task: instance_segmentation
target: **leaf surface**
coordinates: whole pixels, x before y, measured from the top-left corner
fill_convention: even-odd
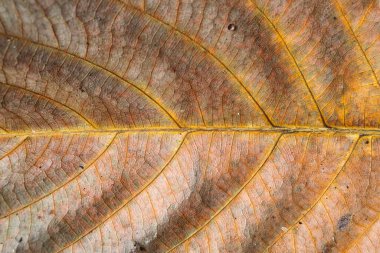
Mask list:
[[[379,203],[380,147],[380,7],[378,1],[318,0],[281,1],[277,0],[217,1],[205,0],[185,1],[95,0],[2,0],[0,4],[0,252],[330,252],[376,252],[380,246]]]

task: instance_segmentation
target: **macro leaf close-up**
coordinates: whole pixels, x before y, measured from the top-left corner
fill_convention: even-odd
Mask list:
[[[229,253],[269,252],[273,253],[320,252],[379,253],[380,246],[380,0],[0,0],[0,252],[71,253],[87,252],[118,253],[154,252]]]

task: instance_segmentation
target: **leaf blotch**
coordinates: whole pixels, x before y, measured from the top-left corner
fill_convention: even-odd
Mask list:
[[[344,215],[339,219],[338,224],[338,230],[340,230],[341,231],[346,229],[350,222],[352,218],[352,215],[351,214],[348,214]]]
[[[133,252],[146,252],[146,248],[141,244],[138,242],[134,242],[133,247],[134,245],[134,249]]]
[[[322,249],[322,253],[329,253],[333,252],[333,248],[335,247],[335,243],[333,242],[329,242],[325,244]]]

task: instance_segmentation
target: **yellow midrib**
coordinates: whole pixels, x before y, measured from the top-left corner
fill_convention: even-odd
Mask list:
[[[295,133],[324,133],[329,134],[338,133],[347,134],[370,135],[376,136],[380,134],[380,129],[376,128],[356,128],[338,127],[334,128],[314,127],[246,127],[188,127],[176,128],[170,127],[152,127],[130,128],[115,128],[93,129],[73,129],[51,130],[19,131],[0,133],[0,137],[32,136],[57,136],[75,134],[106,134],[117,133],[119,134],[132,132],[180,132],[184,133],[197,132],[208,132],[212,131],[219,132],[243,132],[247,131],[266,132]]]

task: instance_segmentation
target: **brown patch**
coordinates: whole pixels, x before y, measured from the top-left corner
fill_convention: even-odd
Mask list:
[[[331,253],[335,250],[332,249],[334,249],[336,244],[335,243],[334,241],[331,241],[323,245],[322,249],[322,253]]]
[[[145,252],[147,251],[145,246],[138,242],[134,242],[133,247],[132,253],[133,252],[137,252],[135,253],[140,252]]]
[[[343,215],[339,220],[338,223],[337,227],[338,225],[338,230],[342,231],[345,230],[350,223],[352,218],[352,214],[345,214],[347,215]]]

